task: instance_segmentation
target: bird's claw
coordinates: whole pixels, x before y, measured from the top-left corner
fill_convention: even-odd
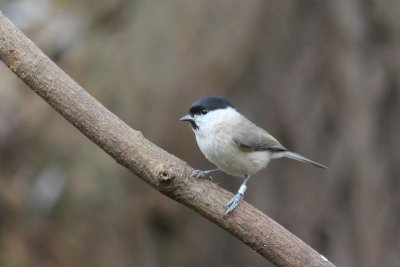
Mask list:
[[[211,171],[205,171],[199,170],[195,170],[191,175],[191,177],[199,178],[203,178],[207,179],[212,180],[212,176],[210,175]]]
[[[225,216],[229,214],[238,207],[238,206],[240,202],[243,197],[243,195],[239,193],[237,193],[226,205],[228,208],[224,214],[223,216]]]

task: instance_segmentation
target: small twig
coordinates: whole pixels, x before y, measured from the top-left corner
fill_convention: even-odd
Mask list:
[[[335,266],[298,238],[267,216],[244,201],[231,216],[221,217],[225,210],[224,204],[232,197],[231,193],[221,188],[216,184],[204,179],[194,179],[189,177],[193,170],[188,164],[158,147],[143,137],[139,131],[135,131],[108,110],[76,83],[42,52],[0,12],[0,59],[20,78],[34,91],[80,131],[117,161],[159,191],[173,199],[185,205],[226,230],[270,261],[279,266]]]

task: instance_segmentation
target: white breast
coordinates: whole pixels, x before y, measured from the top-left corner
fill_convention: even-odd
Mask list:
[[[265,151],[253,152],[246,152],[239,149],[232,139],[232,132],[236,126],[228,122],[237,121],[233,116],[241,116],[236,110],[232,109],[232,112],[221,111],[217,110],[212,112],[212,117],[207,118],[207,123],[202,122],[198,130],[195,130],[196,140],[200,149],[207,159],[225,172],[231,175],[236,176],[252,175],[266,167],[270,159],[270,153]],[[217,114],[222,112],[224,114]]]

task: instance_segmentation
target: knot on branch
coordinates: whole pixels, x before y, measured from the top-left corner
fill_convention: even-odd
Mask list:
[[[175,176],[170,173],[170,172],[166,170],[163,170],[158,173],[158,179],[160,183],[161,186],[164,187],[171,189],[172,189],[172,185],[174,180],[175,180]]]

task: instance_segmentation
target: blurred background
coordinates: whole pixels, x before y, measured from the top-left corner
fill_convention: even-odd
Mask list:
[[[257,174],[250,182],[246,200],[267,214],[339,266],[397,266],[400,261],[400,152],[400,90],[400,0],[272,1],[224,1],[34,0],[0,1],[0,9],[51,58],[98,100],[135,129],[141,130],[148,139],[199,169],[213,168],[199,152],[189,125],[179,122],[193,101],[208,94],[227,97],[242,113],[275,136],[288,148],[329,166],[328,172],[289,160],[273,161],[267,169]],[[4,65],[0,63],[0,266],[150,266],[273,266],[255,252],[215,225],[183,206],[160,194],[123,168],[75,129],[11,73]],[[235,193],[242,180],[218,173],[213,181]]]

